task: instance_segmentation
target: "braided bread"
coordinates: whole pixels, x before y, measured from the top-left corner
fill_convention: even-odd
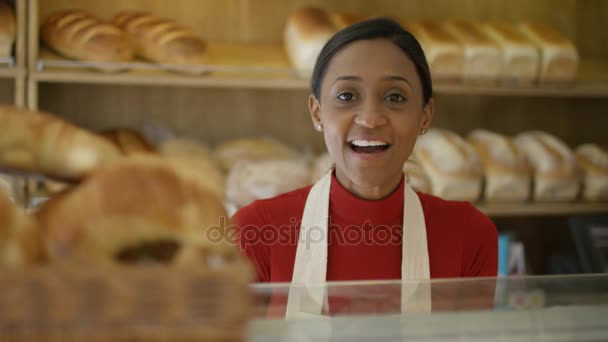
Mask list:
[[[113,20],[113,24],[128,32],[135,47],[137,55],[144,59],[157,63],[165,64],[188,65],[193,65],[205,63],[206,58],[206,45],[199,35],[198,35],[190,29],[179,25],[174,21],[144,12],[125,11],[117,14]]]
[[[122,62],[132,60],[134,56],[133,50],[125,33],[115,26],[105,22],[88,12],[81,10],[66,10],[50,14],[41,27],[41,37],[45,44],[63,56],[78,60],[102,62]]]

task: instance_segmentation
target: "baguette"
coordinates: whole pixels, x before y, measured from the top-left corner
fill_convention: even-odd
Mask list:
[[[522,22],[519,26],[521,32],[533,42],[540,50],[541,61],[539,75],[539,81],[551,83],[568,82],[574,81],[577,75],[579,60],[580,58],[577,49],[573,43],[565,37],[546,24],[535,22]]]
[[[207,51],[207,46],[204,40],[191,29],[180,25],[174,21],[144,12],[124,11],[119,13],[113,18],[112,23],[128,33],[135,47],[136,54],[142,58],[155,63],[179,65],[198,65],[203,64],[208,60]]]
[[[1,0],[0,1],[0,57],[6,57],[11,56],[12,48],[16,38],[16,22],[14,12],[12,8],[8,4]]]
[[[113,145],[96,135],[75,126],[49,113],[31,111],[10,106],[0,106],[0,120],[4,132],[0,136],[0,166],[9,169],[39,173],[49,176],[70,181],[78,181],[96,169],[119,158],[121,153]]]
[[[54,13],[47,17],[41,27],[41,35],[43,42],[53,50],[66,57],[78,60],[97,62],[122,62],[131,61],[134,57],[134,52],[126,34],[116,26],[107,23],[90,13],[82,10],[67,10]]]

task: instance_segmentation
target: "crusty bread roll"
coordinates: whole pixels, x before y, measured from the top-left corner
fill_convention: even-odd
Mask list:
[[[231,170],[228,176],[226,184],[226,197],[228,201],[240,207],[245,206],[258,199],[267,199],[296,189],[310,184],[310,166],[304,159],[294,159],[290,160],[273,160],[251,161],[242,161],[236,164]]]
[[[130,11],[124,11],[117,14],[112,21],[114,25],[119,27],[128,33],[135,47],[136,54],[144,59],[157,63],[165,64],[186,65],[199,65],[204,63],[208,60],[206,43],[201,37],[190,28],[180,25],[172,20],[156,16],[150,13]]]
[[[123,155],[131,155],[139,153],[155,153],[155,149],[149,141],[140,133],[134,130],[125,128],[121,128],[119,129],[111,129],[101,132],[100,135],[116,146],[120,150]]]
[[[433,128],[419,138],[414,149],[414,156],[420,163],[431,182],[432,194],[442,198],[452,200],[475,201],[480,197],[483,177],[481,162],[474,148],[460,136],[450,131],[443,129]]]
[[[591,201],[603,201],[608,200],[608,151],[595,144],[584,144],[577,147],[575,151],[575,155],[583,173],[583,188],[582,195],[584,199]]]
[[[540,60],[540,56],[538,50],[531,41],[524,36],[514,25],[503,21],[485,22],[482,26],[483,31],[499,46],[502,52],[503,59],[503,67],[500,76],[501,80],[509,82],[515,82],[524,84],[533,82],[537,80]]]
[[[470,20],[453,18],[445,21],[444,26],[462,45],[464,49],[464,80],[470,80],[493,81],[497,80],[503,68],[503,57],[500,49],[497,44],[482,31],[480,22]]]
[[[404,164],[403,170],[406,177],[406,181],[410,186],[410,187],[416,191],[424,193],[432,193],[431,183],[420,164],[414,157],[410,157]]]
[[[257,160],[280,159],[288,159],[301,157],[299,153],[289,146],[275,139],[268,137],[261,137],[257,138],[246,138],[230,140],[219,145],[215,150],[215,157],[218,161],[220,166],[225,172],[229,172],[233,165],[242,160]]]
[[[459,80],[463,78],[464,74],[464,51],[463,46],[436,21],[428,20],[420,20],[418,21],[406,22],[402,24],[404,28],[414,35],[421,45],[424,51],[433,79],[438,80]]]
[[[8,168],[44,174],[61,179],[72,180],[78,180],[102,165],[113,161],[120,157],[120,153],[112,144],[97,136],[73,125],[49,113],[31,111],[10,106],[0,106],[0,121],[2,125],[3,132],[0,136],[0,167]]]
[[[580,58],[576,47],[572,42],[549,26],[543,23],[535,22],[522,22],[519,26],[521,32],[533,42],[540,50],[541,59],[539,77],[539,82],[569,82],[576,79],[579,62]]]
[[[531,131],[519,134],[514,138],[514,142],[526,156],[528,163],[532,166],[534,174],[534,185],[533,198],[538,201],[568,201],[573,200],[577,197],[579,190],[579,182],[576,159],[572,150],[563,142],[553,135],[544,132],[536,131]]]
[[[16,22],[14,12],[12,8],[8,4],[1,0],[0,1],[0,57],[6,57],[11,56],[12,48],[16,38]]]
[[[523,201],[529,198],[531,194],[531,170],[524,154],[513,142],[510,138],[497,133],[481,129],[476,129],[469,134],[468,139],[470,143],[474,146],[481,160],[484,169],[485,179],[484,199],[489,202],[514,201]]]
[[[0,189],[0,268],[18,268],[39,265],[43,260],[43,255],[40,240],[40,231],[36,221],[28,216],[22,211],[18,209],[10,199],[7,193]]]
[[[171,160],[176,163],[180,164],[184,170],[192,173],[201,184],[209,189],[221,199],[224,199],[225,181],[225,177],[216,161],[214,160],[208,147],[196,141],[184,138],[167,140],[159,146],[159,151],[162,156]]]
[[[152,155],[137,155],[122,160],[96,172],[79,186],[53,202],[40,219],[45,231],[44,240],[49,259],[52,263],[87,262],[103,264],[137,264],[151,262],[173,265],[201,249],[206,251],[207,255],[218,254],[222,256],[228,254],[234,257],[238,254],[225,230],[229,222],[221,201],[187,172],[183,172],[180,166],[171,163],[161,157]]]
[[[330,15],[332,23],[333,23],[337,30],[341,30],[358,22],[365,20],[363,16],[356,15],[356,14],[340,12],[334,12]]]
[[[326,43],[337,31],[329,14],[322,9],[310,7],[306,7],[298,10],[293,13],[288,17],[284,31],[284,41],[287,54],[296,72],[302,77],[310,77],[318,56],[323,47]]]
[[[328,152],[324,152],[315,159],[312,164],[311,173],[311,183],[315,183],[319,180],[325,175],[334,167],[334,163],[331,157]]]
[[[126,33],[115,26],[105,22],[94,15],[83,10],[66,10],[53,13],[47,17],[41,27],[41,37],[45,44],[62,55],[69,58],[86,61],[107,62],[123,62],[133,60],[134,52]]]

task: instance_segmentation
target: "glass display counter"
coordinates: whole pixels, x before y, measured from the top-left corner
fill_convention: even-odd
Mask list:
[[[248,340],[253,341],[526,341],[532,340],[555,341],[608,341],[608,274],[591,275],[458,279],[413,283],[394,281],[364,282],[339,282],[307,287],[285,284],[257,284],[251,286],[254,295],[255,309],[254,318],[249,325]],[[314,298],[320,294],[323,302],[318,307],[302,305],[293,314],[293,296]]]

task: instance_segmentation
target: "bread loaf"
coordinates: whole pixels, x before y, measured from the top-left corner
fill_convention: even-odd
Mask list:
[[[539,81],[552,83],[557,82],[567,82],[574,81],[576,77],[580,58],[576,47],[572,42],[549,26],[542,23],[529,21],[520,23],[519,27],[521,31],[527,37],[540,49],[540,54],[541,58],[539,74]]]
[[[531,131],[519,134],[514,138],[514,142],[526,156],[528,163],[532,166],[534,174],[534,185],[533,198],[538,201],[568,201],[573,200],[577,197],[579,190],[579,182],[576,159],[572,150],[563,142],[556,137],[547,133],[538,131]]]
[[[0,57],[6,57],[11,56],[12,48],[16,38],[16,22],[14,12],[12,8],[6,3],[2,0],[0,0]]]
[[[49,113],[31,111],[10,106],[0,106],[0,119],[3,131],[0,135],[0,167],[43,174],[61,179],[72,180],[78,180],[98,168],[119,158],[121,153],[111,144],[100,137],[77,127]]]
[[[583,186],[582,195],[584,199],[591,201],[604,201],[608,200],[608,151],[595,144],[584,144],[577,147],[575,151],[575,155],[583,173]]]
[[[503,58],[503,67],[500,74],[500,78],[504,81],[524,84],[533,82],[537,80],[540,60],[539,52],[532,42],[528,39],[513,25],[502,21],[486,22],[482,26],[484,32],[500,47]]]
[[[471,20],[459,19],[449,19],[444,23],[444,27],[450,33],[460,42],[464,49],[464,80],[496,81],[498,78],[503,68],[503,58],[500,48],[482,31],[480,22]]]
[[[442,198],[452,200],[475,201],[480,198],[481,193],[483,174],[480,160],[474,148],[460,136],[448,130],[435,128],[430,130],[424,135],[419,138],[414,149],[414,157],[419,161],[431,183],[432,194]]]
[[[103,21],[91,13],[81,10],[66,10],[53,13],[47,17],[41,27],[41,37],[44,43],[63,56],[77,60],[103,62],[123,62],[133,60],[134,52],[125,32],[115,26]]]
[[[0,268],[19,268],[38,265],[43,261],[42,247],[39,235],[40,231],[36,221],[26,215],[23,211],[19,210],[10,199],[7,193],[0,189]]]
[[[240,207],[245,206],[258,199],[267,199],[296,189],[310,184],[310,165],[305,161],[301,159],[294,159],[290,160],[266,160],[250,161],[244,160],[239,162],[231,169],[226,182],[226,196],[228,201]]]
[[[137,155],[122,160],[96,172],[79,186],[52,203],[51,207],[40,217],[45,231],[44,239],[50,262],[54,263],[77,262],[89,262],[101,264],[137,264],[150,262],[174,265],[187,256],[201,249],[205,250],[208,257],[215,255],[221,257],[229,254],[233,257],[238,257],[238,253],[225,233],[228,218],[220,200],[179,167],[158,156],[148,155]],[[198,260],[201,266],[209,260]]]
[[[318,56],[323,47],[326,43],[337,31],[337,29],[328,13],[321,9],[312,7],[306,7],[298,10],[293,13],[288,17],[284,31],[284,42],[287,54],[296,72],[302,77],[310,77]]]
[[[198,65],[203,64],[208,60],[206,43],[201,37],[190,28],[180,25],[174,21],[166,18],[159,17],[146,12],[124,11],[117,14],[112,21],[114,25],[122,29],[128,33],[134,45],[137,55],[144,59],[157,63],[165,64],[186,65]]]
[[[432,20],[418,20],[420,21],[407,22],[403,23],[404,28],[414,35],[421,45],[423,49],[429,65],[430,71],[434,80],[459,80],[463,78],[464,74],[464,50],[460,43],[442,27],[440,23]]]
[[[261,137],[257,138],[244,138],[227,141],[219,145],[215,150],[215,157],[218,161],[221,168],[227,173],[237,162],[243,160],[258,160],[281,159],[291,159],[300,157],[300,153],[293,149],[289,146],[275,139],[268,137]]]
[[[403,170],[406,177],[406,181],[412,189],[419,192],[426,193],[432,193],[431,184],[428,178],[420,164],[414,157],[410,157],[404,164]]]
[[[101,132],[100,135],[116,146],[120,150],[123,155],[131,155],[139,153],[154,153],[155,149],[149,141],[140,133],[131,129],[122,128],[120,129],[111,129]]]
[[[529,198],[531,194],[531,170],[525,156],[513,142],[510,138],[496,133],[481,129],[473,130],[469,135],[468,140],[475,148],[481,160],[484,169],[485,181],[484,199],[489,202],[514,201],[523,201]]]

